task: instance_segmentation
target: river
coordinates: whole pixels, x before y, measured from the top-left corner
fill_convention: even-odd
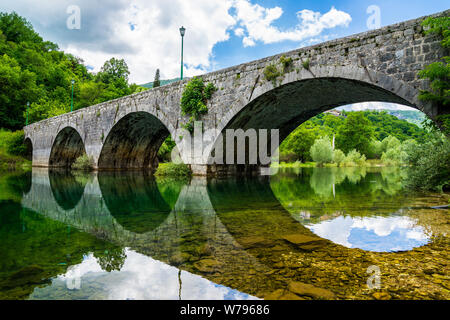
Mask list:
[[[31,172],[0,173],[0,299],[446,299],[450,299],[449,244],[449,210],[431,208],[448,204],[449,194],[411,192],[405,189],[403,181],[407,174],[407,168],[301,168],[281,170],[273,177],[210,179],[196,177],[188,180],[156,179],[141,172],[72,173],[35,169]]]

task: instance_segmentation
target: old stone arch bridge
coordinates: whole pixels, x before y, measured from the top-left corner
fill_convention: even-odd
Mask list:
[[[418,78],[417,72],[427,65],[441,59],[446,53],[441,47],[439,38],[431,35],[425,37],[421,25],[423,17],[363,33],[296,50],[203,75],[205,83],[212,82],[218,89],[208,102],[208,113],[202,117],[204,130],[213,129],[220,133],[227,129],[279,129],[280,142],[301,123],[322,112],[343,105],[372,101],[395,103],[417,108],[432,118],[450,112],[442,106],[423,102],[417,98],[421,90],[427,89],[428,83]],[[110,101],[32,124],[24,128],[26,141],[32,150],[31,154],[33,166],[48,167],[69,167],[78,156],[85,153],[94,159],[96,169],[131,169],[143,168],[154,169],[157,165],[157,152],[165,139],[170,134],[179,142],[175,133],[189,118],[181,115],[180,101],[187,79],[161,87]],[[283,55],[287,58],[292,58],[293,63],[274,81],[268,81],[263,72],[268,65],[275,65],[282,70],[280,59]],[[212,165],[192,166],[194,173],[234,172],[245,169],[249,166],[222,167]],[[450,9],[437,15],[450,15]],[[181,155],[186,151],[179,146]]]

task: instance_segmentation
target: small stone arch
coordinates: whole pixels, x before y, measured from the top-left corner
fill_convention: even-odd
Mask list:
[[[104,142],[98,162],[98,170],[123,169],[145,169],[156,170],[158,163],[157,153],[161,145],[170,134],[172,130],[165,125],[159,118],[146,111],[135,111],[127,114],[120,119],[111,129]]]
[[[24,156],[27,160],[32,161],[33,157],[33,144],[31,140],[31,138],[27,137],[24,141],[25,151]]]
[[[85,146],[80,134],[75,128],[68,126],[59,131],[53,143],[49,159],[49,167],[58,168],[70,168],[77,158],[81,156],[86,154]]]

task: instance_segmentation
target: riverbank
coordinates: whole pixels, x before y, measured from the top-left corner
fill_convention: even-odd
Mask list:
[[[19,170],[31,170],[32,164],[31,166],[31,161],[29,161],[24,158],[19,156],[15,156],[8,154],[5,150],[0,148],[0,171]]]
[[[394,167],[405,166],[401,165],[383,162],[382,160],[376,159],[371,159],[366,161],[362,164],[350,163],[339,165],[335,163],[331,163],[323,164],[323,167],[329,167],[327,168],[336,167]],[[310,168],[319,167],[318,163],[312,162],[307,162],[303,163],[298,161],[296,162],[275,162],[270,165],[274,168]]]

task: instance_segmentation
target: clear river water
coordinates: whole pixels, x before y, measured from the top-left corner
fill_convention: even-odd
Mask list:
[[[448,204],[449,194],[412,192],[405,189],[402,181],[407,174],[406,168],[304,168],[280,170],[277,175],[269,177],[210,179],[197,177],[188,180],[156,179],[141,172],[70,173],[62,171],[35,169],[31,172],[14,172],[0,173],[0,299],[423,299],[450,299],[449,244],[449,210],[434,207]],[[380,281],[372,282],[374,274]]]

